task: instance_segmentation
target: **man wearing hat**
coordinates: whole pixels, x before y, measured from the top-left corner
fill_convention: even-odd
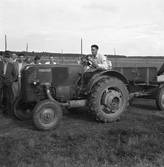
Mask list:
[[[3,113],[8,113],[8,115],[10,111],[12,106],[13,101],[13,97],[12,86],[13,82],[17,80],[17,76],[16,71],[14,66],[15,65],[9,62],[10,58],[10,54],[8,52],[4,52],[3,59],[3,61],[0,61],[0,97],[1,97],[3,93],[3,104],[4,106]]]

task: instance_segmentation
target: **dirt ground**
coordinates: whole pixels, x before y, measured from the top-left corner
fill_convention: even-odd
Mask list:
[[[76,147],[69,144],[76,141],[76,145],[78,145],[78,150],[83,147],[81,145],[86,139],[84,138],[100,138],[106,141],[107,140],[103,138],[107,135],[109,138],[109,142],[110,144],[111,137],[117,134],[116,139],[123,135],[129,131],[134,134],[150,132],[150,134],[154,136],[153,140],[157,140],[160,138],[160,143],[164,138],[164,112],[157,110],[154,100],[140,99],[135,99],[132,105],[128,106],[127,110],[124,114],[119,121],[111,123],[99,123],[94,120],[91,115],[87,114],[82,110],[78,115],[73,115],[63,108],[63,118],[61,123],[58,129],[50,131],[45,132],[39,131],[33,126],[32,120],[26,121],[20,121],[13,117],[9,116],[5,116],[0,113],[0,155],[1,153],[0,162],[0,166],[6,167],[10,166],[39,166],[39,158],[30,158],[27,162],[25,161],[27,157],[23,158],[21,151],[24,149],[23,153],[32,148],[34,148],[33,143],[37,143],[37,140],[43,140],[42,138],[46,139],[46,142],[54,141],[60,145],[60,157],[65,155],[65,150],[61,151],[61,147],[63,149],[69,145],[69,149]],[[84,163],[81,157],[77,158],[73,157],[73,158],[69,155],[65,156],[70,158],[68,163],[60,166],[77,166],[77,163],[80,162],[80,166],[95,166],[94,163],[99,163],[99,160],[93,160],[91,165],[86,160]],[[119,160],[114,161],[107,160],[107,156],[101,156],[106,160],[101,162],[98,166],[108,166],[112,163],[119,166],[123,163],[122,160],[119,159],[120,155],[115,154]],[[13,158],[10,153],[6,155],[6,150],[14,149],[16,148],[20,154]],[[41,163],[44,166],[56,166],[60,164],[50,165],[50,163],[54,164],[54,160],[50,159]],[[143,160],[139,153],[138,161],[132,165],[135,166],[137,162]],[[24,141],[28,141],[24,145],[28,144],[28,148],[24,148],[22,143]],[[158,150],[155,154],[160,156],[163,154]],[[159,162],[158,166],[162,165],[164,159],[162,159],[162,162]],[[62,147],[60,142],[67,143]],[[156,160],[150,160],[146,158],[147,161],[154,162]],[[90,154],[92,153],[88,153],[88,159],[91,159]],[[72,139],[68,143],[68,137]],[[41,156],[40,151],[36,155]],[[50,151],[46,150],[46,155]],[[162,148],[163,147],[162,142],[160,146]],[[20,149],[20,145],[22,148],[22,150],[18,150]],[[157,139],[154,137],[158,135]],[[145,162],[145,156],[144,158],[144,164]],[[67,158],[64,158],[66,162]],[[128,163],[132,164],[127,160]],[[12,149],[9,147],[14,147]],[[48,146],[45,148],[48,149]],[[106,151],[103,153],[106,154]],[[15,146],[13,146],[15,142]],[[8,144],[8,146],[4,146]],[[40,147],[36,149],[40,149]],[[156,146],[152,146],[153,148]],[[17,141],[19,144],[18,146]]]
[[[104,128],[111,128],[114,126],[118,126],[130,123],[134,120],[135,120],[133,125],[131,126],[135,126],[135,123],[139,120],[137,119],[141,119],[140,121],[144,120],[144,124],[146,119],[149,125],[149,121],[157,122],[158,124],[158,120],[160,121],[164,120],[164,112],[160,111],[158,111],[155,104],[155,100],[145,99],[135,99],[132,105],[128,106],[127,110],[118,122],[103,124],[105,123],[99,123],[95,121],[92,117],[92,116],[87,113],[85,115],[85,109],[81,109],[77,115],[74,115],[70,113],[64,107],[63,110],[63,118],[61,123],[57,130],[54,131],[59,132],[68,132],[77,133],[77,129],[80,130],[84,131],[91,130],[95,128],[97,128],[101,131],[102,130],[104,130]],[[20,121],[16,118],[13,116],[9,116],[3,115],[1,109],[0,111],[0,136],[24,135],[28,132],[44,133],[37,130],[34,126],[32,122],[32,120],[24,121]]]

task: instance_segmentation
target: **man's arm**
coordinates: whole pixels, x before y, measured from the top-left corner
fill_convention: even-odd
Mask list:
[[[98,62],[97,67],[98,70],[108,70],[108,64],[107,59],[104,55],[100,55],[100,61],[102,62]]]
[[[109,60],[107,60],[108,66],[108,70],[112,70],[112,62]]]

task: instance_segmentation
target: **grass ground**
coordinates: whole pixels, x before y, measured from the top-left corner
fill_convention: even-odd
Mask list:
[[[35,129],[31,120],[22,122],[12,117],[5,117],[0,114],[0,167],[164,167],[164,114],[156,109],[155,102],[152,100],[135,99],[134,103],[128,109],[118,122],[105,124],[95,122],[95,120],[88,114],[81,113],[77,115],[73,115],[65,109],[63,119],[58,129],[52,131],[42,132]]]

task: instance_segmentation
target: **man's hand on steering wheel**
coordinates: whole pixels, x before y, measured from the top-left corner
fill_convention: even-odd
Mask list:
[[[88,58],[88,56],[84,57],[82,57],[81,60],[81,64],[85,66],[89,66],[93,64],[92,63]]]
[[[96,60],[90,57],[87,59],[91,62],[91,66],[94,68],[97,68],[98,65],[96,61],[94,61]]]
[[[90,66],[94,68],[97,68],[98,65],[96,61],[94,61],[96,60],[91,57],[90,56],[90,55],[85,56],[87,57],[82,57],[81,60],[81,64],[85,66]]]

